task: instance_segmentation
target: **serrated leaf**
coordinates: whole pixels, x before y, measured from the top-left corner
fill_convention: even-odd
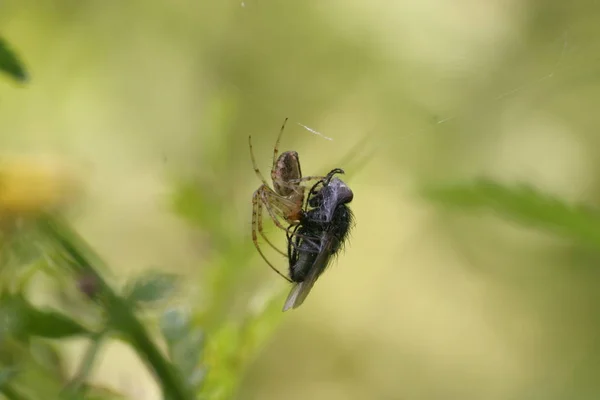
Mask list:
[[[175,291],[177,282],[177,278],[174,274],[158,273],[151,273],[137,279],[132,285],[128,295],[129,300],[131,300],[137,303],[150,303],[164,300],[170,296]]]
[[[583,205],[570,204],[562,199],[540,191],[531,186],[525,185],[506,186],[499,183],[487,180],[481,180],[470,183],[451,185],[427,189],[425,193],[426,197],[447,206],[463,208],[468,210],[485,209],[497,212],[503,216],[524,224],[546,229],[558,234],[600,247],[600,212]]]
[[[10,48],[4,39],[0,37],[0,71],[3,71],[9,75],[16,80],[23,82],[27,81],[28,77],[27,73],[22,63],[16,55]]]

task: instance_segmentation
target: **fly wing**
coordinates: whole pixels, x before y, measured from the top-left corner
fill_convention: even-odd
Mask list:
[[[325,232],[322,236],[322,243],[320,251],[304,281],[295,284],[292,288],[283,307],[284,312],[290,309],[299,307],[304,301],[310,292],[316,281],[320,275],[325,269],[331,258],[332,250],[337,239],[329,233]]]

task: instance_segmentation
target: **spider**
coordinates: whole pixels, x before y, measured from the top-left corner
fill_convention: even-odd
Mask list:
[[[298,153],[294,151],[285,151],[278,156],[280,142],[288,117],[283,122],[274,147],[271,177],[274,188],[270,187],[258,167],[253,152],[251,137],[249,135],[249,146],[251,159],[255,173],[262,182],[261,186],[254,192],[252,199],[252,239],[255,246],[260,255],[275,272],[288,281],[293,282],[284,275],[269,261],[260,248],[258,241],[258,233],[274,250],[287,257],[286,253],[278,249],[265,235],[263,229],[263,207],[277,227],[283,230],[288,231],[279,219],[283,219],[290,227],[299,224],[303,216],[303,211],[304,196],[306,188],[301,183],[313,180],[323,180],[323,176],[314,176],[302,177]]]
[[[301,223],[289,227],[287,232],[289,269],[290,276],[294,284],[283,307],[283,311],[299,307],[307,297],[319,276],[325,271],[332,257],[336,255],[343,245],[353,224],[353,214],[347,205],[353,198],[353,193],[348,186],[333,175],[344,172],[340,169],[334,169],[325,178],[318,181],[311,189],[308,194],[303,217]],[[322,188],[317,189],[321,184]]]

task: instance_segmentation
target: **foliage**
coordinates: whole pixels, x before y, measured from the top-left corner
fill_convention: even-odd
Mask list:
[[[15,53],[11,49],[8,43],[0,36],[0,71],[3,71],[14,79],[18,81],[23,82],[27,81],[28,75],[21,61]]]
[[[167,301],[176,291],[178,278],[173,275],[154,271],[135,278],[121,290],[115,290],[99,271],[105,271],[106,267],[98,255],[69,227],[68,223],[57,215],[42,214],[24,231],[13,232],[12,235],[31,235],[35,231],[36,242],[29,250],[39,256],[35,273],[31,273],[15,288],[5,287],[0,300],[0,314],[2,341],[0,345],[0,390],[6,397],[18,399],[41,398],[42,392],[45,399],[60,398],[114,398],[114,392],[106,393],[89,385],[86,381],[92,369],[96,356],[104,343],[113,336],[128,342],[155,375],[166,398],[182,400],[196,398],[196,394],[205,399],[227,399],[234,393],[245,366],[267,338],[278,320],[280,301],[272,302],[257,312],[251,312],[238,323],[231,320],[215,325],[207,332],[197,322],[209,319],[197,312],[192,316],[176,307],[167,307],[160,318],[161,337],[168,347],[165,355],[160,349],[150,330],[140,318],[140,311]],[[78,287],[84,295],[81,299],[87,308],[100,308],[102,313],[90,311],[89,315],[101,315],[100,319],[83,324],[62,311],[48,307],[41,308],[30,303],[26,298],[33,276],[48,269],[58,267],[63,277],[69,277],[73,287]],[[48,339],[60,340],[74,337],[87,338],[91,343],[75,377],[68,378],[60,369],[62,363],[60,353],[51,348]],[[53,389],[44,388],[40,393],[31,393],[31,389],[40,380],[47,382]],[[34,353],[44,351],[44,357],[35,357]],[[26,252],[22,247],[19,254]],[[53,361],[41,362],[49,358]],[[208,364],[202,362],[206,357]]]
[[[220,213],[225,213],[224,204],[212,190],[199,190],[200,186],[187,183],[178,187],[173,200],[174,210],[189,221],[212,231],[216,251],[211,275],[205,288],[209,293],[206,304],[190,313],[183,305],[173,307],[171,299],[182,290],[181,280],[178,276],[158,271],[150,271],[132,279],[120,289],[105,276],[109,269],[98,255],[59,213],[46,211],[50,204],[39,204],[24,214],[13,207],[3,206],[0,257],[0,393],[9,399],[124,399],[121,394],[90,384],[89,379],[98,355],[110,339],[124,339],[152,371],[166,400],[198,399],[227,399],[233,396],[247,365],[276,326],[281,314],[279,297],[270,297],[263,307],[242,313],[240,320],[222,318],[222,313],[228,305],[230,295],[235,289],[237,273],[231,268],[243,264],[249,255],[247,240],[221,222]],[[38,306],[29,300],[37,276],[49,278],[65,291],[79,293],[77,307]],[[74,376],[67,376],[61,352],[55,344],[71,338],[86,338],[89,344]],[[19,82],[27,81],[27,73],[22,63],[6,42],[0,37],[0,70]],[[144,315],[155,316],[160,328],[159,336],[154,333]],[[166,344],[166,351],[161,350],[159,343]]]
[[[555,233],[571,240],[600,248],[600,212],[584,205],[578,205],[572,204],[560,198],[543,192],[530,185],[504,185],[495,181],[481,179],[470,183],[452,184],[427,188],[424,193],[430,200],[447,207],[468,210],[482,210],[494,212],[506,218],[522,224]]]

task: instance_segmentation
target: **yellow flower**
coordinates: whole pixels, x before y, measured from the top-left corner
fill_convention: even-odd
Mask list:
[[[0,218],[24,216],[52,210],[67,204],[72,199],[78,186],[73,174],[61,163],[56,160],[40,157],[21,157],[17,158],[0,160]]]

